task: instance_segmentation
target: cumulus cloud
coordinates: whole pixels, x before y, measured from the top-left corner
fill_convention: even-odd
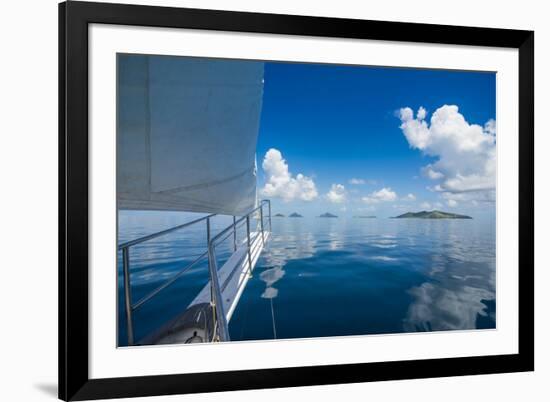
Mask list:
[[[374,185],[377,183],[376,180],[366,179],[356,178],[352,178],[347,182],[351,185],[366,185],[364,184]]]
[[[397,194],[389,188],[385,187],[377,191],[375,191],[364,197],[362,197],[362,202],[369,204],[375,204],[381,202],[386,202],[395,201],[397,198]]]
[[[494,136],[496,135],[496,121],[493,119],[491,119],[487,121],[484,126],[484,130]]]
[[[424,175],[432,180],[436,180],[444,178],[445,176],[442,172],[436,171],[431,164],[428,165],[422,168],[422,172]]]
[[[425,210],[430,210],[431,208],[431,204],[427,202],[424,202],[420,204],[420,208],[424,209]]]
[[[495,191],[494,190],[490,191],[474,191],[470,192],[460,193],[445,192],[441,193],[441,197],[447,202],[447,205],[463,203],[469,203],[475,206],[479,205],[479,203],[490,204],[494,203],[496,195]]]
[[[364,179],[355,178],[351,178],[349,181],[349,184],[354,185],[362,185],[366,183]]]
[[[414,201],[416,200],[416,196],[414,194],[410,193],[408,194],[404,197],[403,196],[403,200],[408,201]]]
[[[326,194],[327,199],[331,202],[334,203],[342,203],[346,201],[346,192],[345,187],[341,184],[332,184],[330,191]]]
[[[422,170],[423,174],[433,180],[440,182],[431,189],[438,192],[456,194],[472,192],[471,197],[479,197],[483,200],[488,200],[487,193],[494,192],[496,171],[496,123],[492,118],[483,126],[468,123],[456,105],[444,105],[436,110],[432,115],[429,124],[426,120],[426,110],[421,107],[416,114],[408,107],[400,109],[399,116],[401,123],[400,127],[410,146],[438,159],[435,163],[425,166]]]
[[[318,195],[316,185],[312,179],[300,173],[294,177],[290,171],[287,163],[279,150],[272,148],[266,152],[262,165],[266,176],[266,182],[261,191],[263,196],[277,198],[281,198],[286,202],[294,200],[313,201]]]
[[[439,209],[443,207],[443,204],[440,202],[436,202],[432,204],[428,202],[422,202],[419,206],[420,208],[424,210],[428,210]]]
[[[425,108],[421,107],[420,107],[417,113],[417,118],[420,120],[424,120],[426,116],[427,112]]]

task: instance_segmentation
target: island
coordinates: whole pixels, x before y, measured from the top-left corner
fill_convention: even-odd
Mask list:
[[[365,219],[374,219],[378,217],[371,215],[366,216],[368,215],[361,215],[357,216],[354,216],[354,218]]]
[[[431,219],[474,219],[469,216],[439,211],[437,210],[432,211],[410,212],[394,217],[396,219],[408,218]]]
[[[328,212],[325,213],[320,215],[319,217],[322,218],[336,218],[339,216],[330,213]]]
[[[284,217],[286,216],[280,213],[278,213],[273,216],[275,217]]]
[[[295,212],[291,214],[290,213],[289,217],[294,218],[302,218],[303,216]]]

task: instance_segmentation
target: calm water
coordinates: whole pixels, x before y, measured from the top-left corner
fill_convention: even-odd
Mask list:
[[[231,340],[251,340],[371,334],[486,328],[495,328],[495,220],[462,220],[273,218],[273,236],[261,256],[229,325]],[[134,302],[205,250],[205,227],[201,225],[192,230],[173,234],[140,245],[131,253]],[[136,338],[142,337],[182,311],[209,279],[205,262],[194,268],[138,311],[134,318]],[[121,213],[119,217],[120,242],[190,220],[190,215],[163,213]],[[126,345],[126,333],[122,287],[119,287],[119,344]],[[231,221],[225,217],[217,217],[212,224],[214,233]],[[220,250],[220,261],[228,257],[228,250]],[[119,263],[119,284],[122,285],[121,267]]]

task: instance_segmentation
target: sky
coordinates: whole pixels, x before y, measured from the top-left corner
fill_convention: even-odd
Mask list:
[[[258,191],[261,197],[271,199],[274,213],[288,214],[295,211],[305,216],[316,216],[327,211],[340,216],[371,215],[382,217],[395,216],[405,212],[435,209],[478,216],[495,215],[496,145],[496,77],[495,73],[290,63],[265,63],[264,93],[257,149],[258,171]]]

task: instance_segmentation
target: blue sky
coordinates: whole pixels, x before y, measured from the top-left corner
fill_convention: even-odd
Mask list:
[[[494,183],[496,95],[496,77],[494,73],[308,64],[266,63],[263,104],[257,150],[260,194],[273,200],[275,212],[289,213],[295,210],[304,214],[315,215],[327,211],[342,215],[364,215],[393,216],[409,210],[436,209],[473,214],[494,214]],[[277,150],[279,154],[271,152],[267,166],[266,153],[271,149]]]

